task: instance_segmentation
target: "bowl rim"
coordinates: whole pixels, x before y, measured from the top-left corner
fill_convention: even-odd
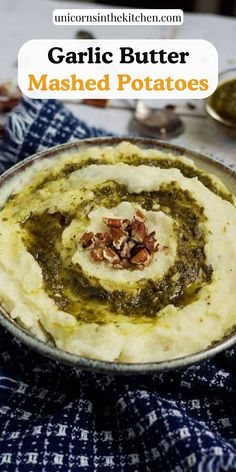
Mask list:
[[[25,329],[16,323],[10,316],[4,308],[0,304],[0,324],[16,338],[28,347],[45,356],[53,360],[75,368],[108,374],[129,375],[145,375],[163,372],[168,370],[181,369],[211,358],[222,351],[232,346],[236,343],[236,330],[210,346],[203,350],[193,354],[164,361],[159,361],[140,363],[128,363],[100,360],[80,356],[65,351],[47,342],[42,341]],[[148,147],[153,147],[158,150],[170,152],[176,155],[184,155],[192,159],[197,158],[212,164],[231,176],[236,179],[236,172],[222,163],[213,159],[215,158],[187,149],[184,147],[150,138],[127,137],[115,137],[106,136],[86,139],[60,145],[53,147],[30,156],[11,167],[0,176],[0,188],[15,175],[19,174],[34,162],[41,159],[53,157],[66,151],[80,150],[83,147],[87,147],[105,145],[116,145],[124,141],[141,146]]]

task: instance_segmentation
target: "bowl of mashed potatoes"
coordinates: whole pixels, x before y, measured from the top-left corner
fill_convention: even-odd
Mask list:
[[[52,359],[80,368],[120,374],[147,373],[183,367],[207,358],[232,345],[236,339],[236,210],[234,192],[236,178],[234,172],[210,158],[176,146],[149,139],[108,138],[92,139],[56,147],[29,158],[13,167],[0,177],[0,323],[25,344]]]

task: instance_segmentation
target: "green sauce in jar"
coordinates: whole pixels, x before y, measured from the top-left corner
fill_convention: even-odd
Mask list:
[[[209,103],[212,109],[217,113],[219,117],[228,122],[232,125],[236,127],[236,78],[234,78],[220,83],[216,90],[210,98]]]

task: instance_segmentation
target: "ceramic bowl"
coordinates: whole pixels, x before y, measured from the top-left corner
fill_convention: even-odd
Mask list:
[[[56,348],[53,344],[40,341],[27,331],[18,325],[0,305],[0,324],[5,328],[16,338],[29,347],[41,354],[48,357],[53,360],[70,366],[76,368],[105,373],[110,374],[131,375],[157,373],[169,370],[183,368],[210,358],[218,353],[231,346],[236,342],[236,330],[226,337],[213,345],[202,351],[192,355],[167,361],[143,363],[126,363],[110,362],[86,358],[75,355]],[[63,151],[79,151],[82,149],[93,146],[116,145],[124,140],[145,148],[153,148],[165,152],[170,152],[176,155],[184,155],[194,161],[196,165],[211,173],[217,175],[226,185],[232,193],[235,193],[236,187],[236,172],[215,161],[211,158],[193,151],[171,144],[161,142],[156,140],[143,138],[127,138],[106,137],[102,138],[96,138],[80,141],[74,143],[61,145],[35,155],[22,161],[0,176],[0,188],[6,181],[10,181],[13,177],[18,176],[35,161],[60,155]]]

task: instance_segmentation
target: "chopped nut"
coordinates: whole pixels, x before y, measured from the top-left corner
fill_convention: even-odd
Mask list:
[[[155,237],[155,232],[151,232],[146,238],[145,237],[144,244],[146,248],[150,252],[156,252],[158,249],[159,245]]]
[[[84,247],[88,249],[90,248],[91,249],[93,248],[95,244],[94,237],[94,233],[92,232],[87,232],[85,233],[84,233],[81,239],[82,247]]]
[[[122,258],[126,258],[130,256],[130,251],[129,244],[126,242],[125,241],[122,249],[120,252],[120,257]]]
[[[121,219],[111,218],[103,217],[103,222],[109,227],[121,227],[122,224],[122,220]]]
[[[105,247],[107,243],[111,242],[110,241],[110,234],[107,232],[103,233],[99,232],[95,234],[95,245],[98,247]]]
[[[95,234],[91,231],[84,234],[81,239],[82,246],[90,251],[90,255],[93,261],[100,261],[105,260],[116,269],[141,270],[151,262],[153,253],[157,251],[159,247],[155,236],[156,232],[147,233],[147,229],[145,224],[146,216],[140,209],[137,209],[133,220],[116,218],[110,218],[104,217],[102,221],[107,225],[109,230],[105,232],[98,232]],[[161,249],[165,251],[169,248],[165,246]]]
[[[139,221],[140,222],[145,222],[147,218],[146,219],[146,215],[139,209],[136,209],[135,214],[135,220]]]
[[[135,240],[134,242],[131,238],[128,242],[128,244],[130,251],[136,246]]]
[[[147,234],[146,229],[146,227],[144,223],[139,221],[135,221],[132,223],[131,236],[132,234],[132,239],[136,242],[144,242],[145,238]]]
[[[122,246],[124,242],[128,239],[128,233],[122,229],[120,228],[112,227],[110,231],[110,234],[112,239],[112,243],[115,248],[119,250]]]
[[[127,219],[108,218],[105,217],[104,216],[103,221],[108,227],[114,227],[121,228],[119,227],[125,228],[130,224],[132,223]]]
[[[145,248],[143,244],[137,243],[134,244],[136,245],[132,248],[131,253],[131,255],[132,257],[136,255],[139,251]]]
[[[128,219],[122,219],[122,228],[128,229],[126,228],[131,227],[131,221]]]
[[[95,235],[96,238],[100,240],[103,240],[105,236],[106,233],[97,232]]]
[[[132,256],[131,262],[134,264],[142,264],[146,266],[149,262],[151,257],[147,250],[144,248],[143,247],[133,258]]]
[[[103,248],[103,258],[105,259],[109,262],[113,264],[119,263],[120,262],[120,258],[119,257],[113,249],[109,248],[105,248],[104,250]]]
[[[93,249],[90,253],[91,258],[95,261],[102,261],[103,259],[103,252],[102,248],[96,248],[98,249]]]

